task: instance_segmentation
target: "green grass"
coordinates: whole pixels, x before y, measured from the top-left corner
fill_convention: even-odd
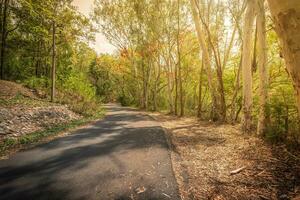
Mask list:
[[[101,112],[91,117],[88,117],[77,120],[74,120],[68,123],[62,124],[57,125],[46,129],[41,131],[37,131],[20,137],[18,138],[8,138],[4,140],[0,143],[0,155],[3,156],[12,150],[20,148],[23,148],[29,145],[31,145],[40,142],[42,139],[58,135],[58,134],[68,130],[73,129],[79,126],[81,126],[100,118],[103,117],[104,114],[105,113]]]

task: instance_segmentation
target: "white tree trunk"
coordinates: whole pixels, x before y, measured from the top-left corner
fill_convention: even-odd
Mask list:
[[[282,48],[282,53],[286,63],[287,69],[291,77],[296,92],[298,112],[299,112],[299,120],[300,118],[300,0],[268,0],[270,9],[273,19],[275,23],[275,29],[278,35]]]
[[[264,4],[265,0],[258,0],[257,7],[257,26],[258,48],[258,59],[259,81],[259,113],[258,122],[257,133],[258,135],[262,135],[265,131],[266,127],[266,108],[268,92],[267,91],[267,58],[267,54],[266,33],[265,11]]]
[[[255,12],[256,0],[247,0],[247,9],[245,15],[244,26],[243,31],[243,48],[242,69],[243,91],[243,114],[244,112],[243,121],[243,127],[245,132],[249,132],[251,131],[252,115],[251,117],[252,107],[252,72],[251,59],[252,55],[251,50],[253,49],[252,45],[253,33],[253,24],[255,16]]]
[[[208,49],[205,43],[204,35],[203,31],[201,27],[199,14],[198,14],[195,0],[190,0],[192,11],[192,13],[194,21],[198,39],[198,41],[203,52],[202,55],[203,60],[207,75],[208,79],[208,83],[210,91],[211,91],[211,95],[213,107],[213,112],[215,111],[216,107],[216,94],[215,87],[213,82],[213,78],[211,66],[211,62]]]

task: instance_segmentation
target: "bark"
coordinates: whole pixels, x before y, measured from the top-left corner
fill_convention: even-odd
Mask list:
[[[35,76],[38,77],[40,76],[40,66],[41,52],[40,47],[41,49],[41,41],[38,41],[38,45],[36,55],[35,71]]]
[[[143,109],[148,110],[148,96],[149,98],[148,93],[149,84],[150,70],[150,63],[148,59],[148,67],[145,67],[145,65],[144,60],[142,64],[143,76],[143,86],[142,107]]]
[[[242,68],[243,90],[243,128],[245,132],[251,132],[252,114],[251,116],[252,110],[252,102],[253,104],[252,95],[252,76],[251,57],[252,41],[253,24],[255,16],[255,6],[256,4],[254,0],[248,0],[247,3],[247,7],[245,15],[243,39],[243,49]]]
[[[157,72],[155,82],[154,88],[153,101],[154,105],[153,106],[153,110],[156,111],[157,111],[157,97],[160,91],[158,90],[160,77],[161,73],[160,59],[158,59],[157,68]]]
[[[275,29],[278,35],[282,49],[282,53],[285,60],[287,69],[290,76],[293,82],[297,99],[297,104],[299,116],[300,121],[300,0],[268,0],[269,5],[270,9],[275,25]]]
[[[177,36],[177,47],[178,65],[178,69],[179,85],[180,103],[180,116],[182,117],[184,114],[184,107],[183,94],[182,77],[182,73],[181,58],[180,41],[180,1],[178,0],[177,5],[178,3],[178,10],[177,29],[178,29]]]
[[[56,47],[55,43],[56,41],[55,39],[56,29],[55,25],[56,27],[55,21],[53,21],[52,28],[52,62],[51,79],[51,102],[54,102],[55,100],[55,86],[56,70]]]
[[[199,89],[198,93],[199,91],[198,104],[197,117],[201,119],[202,117],[202,93],[203,77],[203,66],[204,68],[203,63],[202,61],[201,66],[201,67],[199,75],[199,84],[198,88],[199,86],[198,91]]]
[[[4,3],[3,8],[3,12],[1,7],[2,16],[2,20],[1,35],[1,56],[0,63],[1,75],[1,79],[4,79],[4,68],[5,50],[6,46],[7,28],[7,16],[8,12],[9,0],[5,0]]]
[[[231,102],[231,122],[234,123],[237,121],[236,112],[237,99],[238,93],[240,89],[240,80],[242,60],[242,54],[240,60],[237,71],[235,87],[233,95]]]
[[[201,20],[205,28],[206,28],[208,40],[213,53],[215,59],[217,76],[218,84],[218,91],[220,96],[219,96],[218,117],[220,121],[225,121],[226,119],[226,105],[224,88],[223,79],[223,72],[221,64],[220,57],[219,48],[217,44],[215,48],[215,46],[212,40],[211,34],[208,26],[200,16],[200,18]]]
[[[205,67],[208,79],[208,85],[211,93],[212,103],[212,112],[215,112],[217,106],[215,86],[214,86],[212,73],[211,64],[209,53],[207,46],[205,45],[204,34],[204,33],[201,27],[199,14],[198,13],[196,9],[196,4],[195,0],[190,0],[195,27],[196,28],[198,41],[200,46],[203,51],[203,60]]]
[[[258,13],[257,18],[257,28],[258,50],[258,59],[259,81],[259,114],[258,121],[257,134],[262,136],[265,132],[266,126],[266,117],[267,95],[267,79],[268,81],[267,74],[267,54],[266,33],[266,28],[265,15],[264,0],[259,0],[257,6]]]
[[[174,114],[177,115],[178,115],[178,68],[176,63],[175,65],[175,93],[174,108]]]
[[[173,113],[174,113],[173,99],[172,94],[172,81],[171,72],[170,68],[171,70],[170,58],[168,58],[168,72],[167,79],[168,83],[167,87],[169,102],[169,107],[171,115]]]

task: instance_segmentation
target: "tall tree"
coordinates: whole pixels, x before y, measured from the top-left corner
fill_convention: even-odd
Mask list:
[[[300,118],[300,58],[300,50],[299,52],[300,46],[300,1],[296,0],[284,0],[286,1],[278,0],[268,0],[269,5],[273,18],[275,25],[275,29],[278,35],[280,42],[282,46],[282,53],[286,63],[287,69],[292,80],[296,93],[298,111],[299,115],[299,120]]]
[[[211,91],[212,107],[212,111],[213,115],[215,115],[217,111],[217,105],[216,92],[213,80],[213,76],[211,66],[211,62],[208,49],[204,38],[204,33],[201,27],[200,19],[199,14],[197,11],[197,7],[196,2],[195,0],[190,0],[191,8],[197,34],[198,41],[201,48],[203,52],[203,60],[204,64],[208,79],[208,83],[210,91]]]
[[[267,89],[267,56],[266,32],[265,11],[264,4],[265,0],[258,0],[257,5],[257,26],[258,58],[259,82],[259,114],[258,121],[257,134],[260,135],[264,134],[266,127],[266,114],[267,98],[268,94]]]
[[[247,0],[247,7],[246,12],[244,18],[245,18],[244,22],[243,33],[243,46],[242,53],[243,51],[242,60],[242,65],[243,93],[243,128],[245,132],[249,132],[251,131],[252,119],[252,105],[253,101],[252,96],[252,74],[251,55],[251,51],[253,48],[251,44],[252,44],[253,25],[255,16],[255,12],[256,0]]]
[[[54,20],[53,19],[52,32],[52,60],[51,77],[51,101],[54,102],[55,100],[55,86],[56,70],[56,41],[55,37],[56,33],[56,24]]]
[[[6,48],[7,30],[7,18],[10,0],[4,0],[4,3],[2,7],[1,5],[1,17],[2,15],[1,24],[1,48],[0,55],[1,53],[0,61],[1,75],[1,79],[4,79],[4,66],[5,52]]]
[[[178,77],[179,83],[178,81],[179,86],[180,104],[180,112],[179,116],[181,116],[181,118],[184,114],[184,105],[183,88],[182,81],[183,83],[182,76],[182,66],[181,61],[182,63],[181,54],[181,50],[180,45],[181,47],[180,40],[180,13],[181,15],[180,8],[180,0],[177,0],[177,35],[176,42],[177,40],[177,57],[178,73]]]

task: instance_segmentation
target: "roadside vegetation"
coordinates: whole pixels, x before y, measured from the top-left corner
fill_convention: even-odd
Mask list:
[[[291,68],[285,64],[279,39],[274,26],[274,19],[265,0],[251,1],[236,0],[220,1],[191,0],[163,1],[114,1],[97,0],[95,4],[94,19],[100,31],[116,46],[120,48],[117,55],[102,55],[96,60],[97,65],[92,68],[94,78],[101,86],[101,94],[110,99],[116,99],[124,105],[133,105],[149,111],[160,111],[181,117],[186,116],[195,116],[202,120],[220,123],[242,124],[243,131],[247,134],[253,133],[274,143],[287,142],[299,146],[300,133],[297,94],[297,86],[291,75]],[[97,77],[101,77],[99,82]]]
[[[101,117],[104,113],[101,104],[101,96],[97,95],[97,87],[92,83],[90,67],[97,57],[96,51],[89,47],[89,43],[94,40],[94,31],[91,21],[76,10],[71,1],[57,1],[53,0],[45,1],[7,0],[1,2],[1,40],[0,51],[1,79],[6,81],[0,81],[0,103],[1,115],[0,128],[1,152],[12,147],[36,142],[50,135],[55,135],[63,130],[80,125]]]
[[[71,131],[75,128],[89,123],[95,120],[102,118],[104,114],[104,111],[98,102],[93,109],[93,111],[78,112],[72,105],[65,103],[55,103],[49,102],[49,99],[39,97],[43,92],[36,89],[33,90],[16,83],[7,81],[0,81],[1,86],[0,91],[0,156],[5,156],[10,153],[37,143],[51,139]]]
[[[132,106],[151,112],[159,112],[156,117],[169,132],[174,151],[181,157],[181,161],[172,161],[179,164],[179,171],[186,169],[186,174],[179,173],[177,179],[184,182],[181,193],[185,198],[200,199],[204,196],[208,199],[299,199],[300,187],[300,53],[300,3],[296,0],[160,0],[95,0],[89,17],[83,15],[73,5],[71,0],[2,0],[1,5],[1,39],[0,52],[1,88],[0,109],[1,152],[20,146],[37,142],[46,136],[51,136],[98,118],[104,113],[100,105],[107,102],[118,102],[124,106]],[[97,54],[90,44],[94,41],[96,32],[101,32],[117,49],[114,54]],[[44,117],[49,123],[35,123]]]

